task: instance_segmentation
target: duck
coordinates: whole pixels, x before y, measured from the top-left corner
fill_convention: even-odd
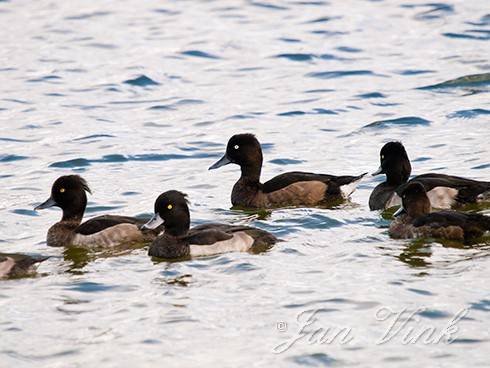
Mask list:
[[[125,216],[107,215],[97,216],[82,223],[83,216],[87,205],[87,193],[92,193],[85,179],[77,175],[68,175],[57,178],[52,186],[51,195],[45,202],[35,207],[35,211],[58,206],[62,211],[62,219],[49,228],[47,235],[47,245],[54,247],[74,246],[87,248],[108,247],[113,247],[121,245],[131,245],[150,242],[157,237],[158,232],[144,232],[139,228],[148,220]]]
[[[260,183],[260,178],[263,161],[262,149],[258,139],[252,134],[245,133],[232,136],[228,141],[226,151],[223,157],[208,169],[213,170],[229,164],[235,164],[241,167],[241,176],[232,189],[231,198],[232,205],[247,208],[268,208],[321,205],[332,201],[345,200],[354,192],[358,184],[367,173],[356,176],[337,176],[325,174],[318,174],[307,172],[289,172],[281,174],[264,183]]]
[[[232,252],[244,252],[256,249],[269,248],[279,240],[268,232],[254,227],[216,223],[203,224],[190,228],[190,214],[186,194],[176,190],[170,190],[159,195],[154,204],[154,215],[142,228],[150,230],[157,229],[162,225],[164,230],[151,244],[148,252],[149,256],[168,259],[208,256]]]
[[[410,181],[417,181],[423,184],[426,190],[431,203],[432,207],[442,209],[457,208],[469,203],[483,202],[490,201],[490,182],[480,181],[454,176],[436,173],[429,173],[416,176]],[[397,141],[393,141],[385,144],[380,151],[380,166],[378,170],[371,175],[375,176],[381,174],[386,174],[386,181],[381,183],[375,187],[369,198],[369,204],[370,210],[382,210],[401,205],[401,199],[398,192],[403,190],[405,184],[409,182],[412,169],[408,155],[402,143]]]
[[[480,237],[490,230],[490,216],[474,213],[467,213],[450,210],[446,210],[431,212],[431,203],[426,191],[425,187],[421,182],[414,181],[408,183],[401,192],[402,204],[398,211],[394,213],[395,220],[390,224],[389,233],[391,237],[399,239],[418,238],[438,238],[452,240],[468,240]]]
[[[10,253],[0,253],[0,279],[16,278],[32,276],[36,273],[36,269],[38,264],[48,259],[50,257],[38,256],[31,256],[22,254]]]

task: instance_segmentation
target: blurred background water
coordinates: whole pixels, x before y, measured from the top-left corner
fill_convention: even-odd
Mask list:
[[[237,367],[316,366],[488,366],[490,294],[488,287],[490,244],[465,247],[460,245],[389,240],[386,220],[366,206],[371,189],[383,178],[368,178],[353,196],[352,203],[337,209],[291,209],[274,211],[269,217],[253,223],[286,240],[265,253],[224,255],[175,263],[154,263],[141,248],[111,256],[48,248],[44,240],[48,227],[61,217],[59,209],[36,214],[31,208],[47,198],[52,183],[58,176],[77,172],[88,180],[93,190],[86,217],[110,212],[131,215],[150,213],[158,193],[175,188],[190,194],[193,223],[215,220],[240,223],[248,215],[230,209],[230,191],[240,172],[236,166],[210,172],[206,168],[222,155],[229,136],[241,132],[255,132],[264,147],[263,180],[285,171],[304,170],[336,174],[356,174],[377,169],[381,145],[392,139],[403,140],[417,174],[432,171],[489,180],[490,64],[490,15],[487,1],[325,1],[321,0],[247,1],[0,1],[0,81],[0,244],[2,251],[53,256],[38,268],[42,277],[0,282],[0,366],[72,367],[85,366],[233,366]],[[415,327],[436,326],[441,330],[460,310],[467,310],[452,344],[404,344],[400,335],[385,344],[376,344],[389,327],[389,321],[376,321],[377,312],[384,307],[397,312],[427,309],[416,313]],[[274,353],[274,348],[298,335],[298,315],[308,310],[319,310],[311,329],[352,327],[354,339],[346,344],[320,344],[303,338],[282,354]]]

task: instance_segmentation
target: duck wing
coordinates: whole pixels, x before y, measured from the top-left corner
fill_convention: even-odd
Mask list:
[[[75,233],[83,235],[89,235],[94,234],[110,227],[121,224],[133,224],[139,227],[140,226],[147,222],[147,220],[132,217],[111,215],[103,215],[88,220],[80,225],[75,229]]]
[[[199,225],[190,229],[189,233],[186,238],[188,244],[201,245],[210,245],[220,241],[228,240],[233,238],[233,233],[241,231],[251,230],[252,228],[245,226],[240,226],[224,224],[213,223],[209,224]]]
[[[280,190],[288,186],[297,182],[314,181],[318,181],[327,184],[327,192],[330,194],[340,194],[340,186],[348,185],[362,178],[365,174],[358,176],[337,176],[325,174],[318,174],[306,172],[287,172],[279,175],[262,184],[262,191],[265,193],[269,193]]]

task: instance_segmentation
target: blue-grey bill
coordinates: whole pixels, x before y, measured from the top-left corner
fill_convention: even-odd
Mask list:
[[[57,205],[56,201],[51,197],[43,203],[35,207],[34,210],[37,210],[46,209]]]
[[[376,171],[372,173],[372,176],[375,176],[383,173],[383,168],[380,166]]]
[[[211,166],[210,165],[209,170],[211,170],[216,169],[231,163],[231,160],[227,157],[226,153],[221,159]]]
[[[164,223],[164,220],[160,217],[161,216],[157,213],[153,215],[153,216],[148,222],[141,227],[143,229],[154,229]]]
[[[406,214],[406,212],[403,206],[399,206],[401,207],[393,214],[393,217],[398,217],[404,214]]]

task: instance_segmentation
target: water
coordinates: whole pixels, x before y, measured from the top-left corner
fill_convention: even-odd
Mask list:
[[[36,214],[31,208],[47,198],[52,182],[60,175],[75,173],[85,176],[93,189],[86,217],[107,213],[138,215],[151,213],[155,196],[171,188],[189,193],[194,224],[212,220],[243,223],[249,214],[229,210],[231,187],[239,175],[237,166],[210,172],[206,169],[222,155],[228,138],[236,132],[255,132],[264,146],[264,180],[287,170],[307,170],[337,174],[356,174],[377,169],[379,149],[390,138],[404,141],[413,163],[414,173],[443,172],[489,180],[490,16],[486,0],[434,3],[399,1],[287,1],[172,1],[164,2],[114,1],[91,3],[80,1],[0,2],[0,22],[3,26],[0,54],[0,115],[1,251],[52,255],[39,269],[42,277],[1,282],[0,366],[162,366],[373,366],[488,366],[490,294],[488,290],[489,243],[467,248],[460,245],[389,240],[386,232],[389,222],[367,208],[368,196],[379,179],[368,178],[347,205],[335,210],[315,209],[278,210],[254,224],[286,240],[264,254],[229,254],[184,262],[152,263],[143,249],[97,254],[48,248],[44,240],[47,228],[61,217],[57,209]],[[381,339],[389,327],[388,309],[398,313],[406,310],[417,314],[408,325],[418,331],[432,325],[440,333],[456,314],[466,310],[452,344],[402,343],[408,327],[383,345]],[[312,333],[321,329],[351,328],[350,339],[321,344]],[[280,352],[295,336],[311,311],[318,311],[307,336]]]

